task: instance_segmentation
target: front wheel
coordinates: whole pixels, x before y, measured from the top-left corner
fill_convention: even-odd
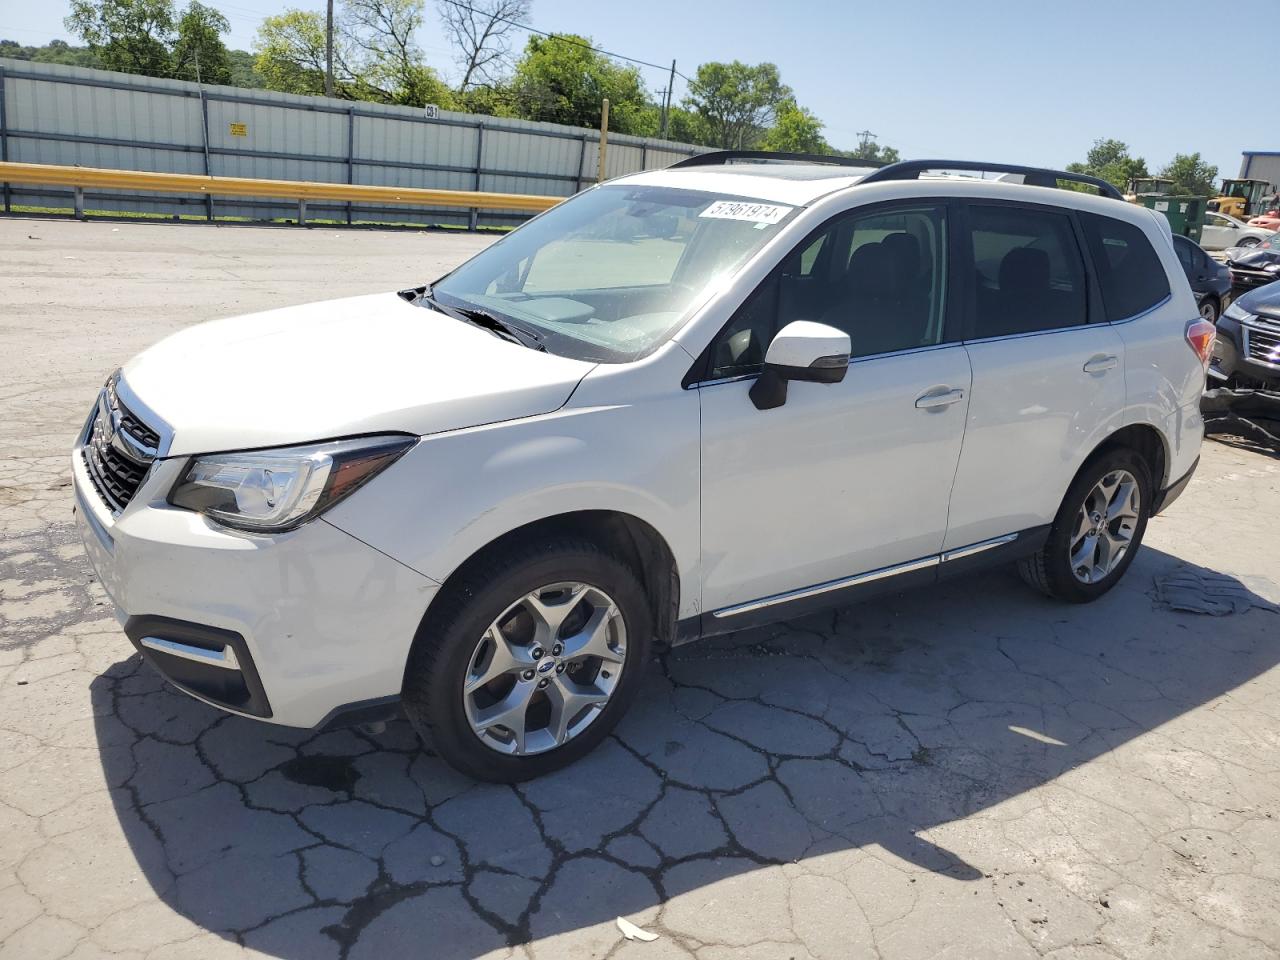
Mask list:
[[[1218,316],[1218,308],[1217,301],[1212,297],[1208,297],[1200,305],[1199,311],[1202,318],[1211,323],[1216,323]]]
[[[1132,450],[1118,449],[1106,452],[1086,465],[1069,488],[1041,551],[1019,562],[1019,571],[1025,581],[1048,595],[1069,602],[1091,602],[1106,593],[1122,578],[1143,539],[1152,504],[1152,483],[1146,462]]]
[[[1240,239],[1238,246],[1244,248],[1250,248],[1258,245],[1260,241],[1259,237],[1249,236]]]
[[[516,782],[549,773],[585,755],[609,733],[636,695],[651,648],[652,623],[648,602],[636,574],[626,563],[588,540],[570,539],[535,539],[479,560],[447,587],[415,642],[402,692],[405,711],[418,733],[449,763],[478,780]]]

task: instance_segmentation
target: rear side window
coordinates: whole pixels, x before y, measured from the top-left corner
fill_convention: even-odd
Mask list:
[[[1196,255],[1191,242],[1180,237],[1175,237],[1175,251],[1182,266],[1189,277],[1196,267]]]
[[[1170,294],[1168,279],[1163,266],[1143,231],[1130,223],[1094,214],[1080,213],[1079,216],[1098,278],[1107,320],[1113,322],[1126,319],[1153,307]]]
[[[1070,218],[1064,214],[1029,208],[973,205],[969,214],[974,269],[973,308],[975,339],[1043,331],[1086,324],[1088,317],[1084,266]]]

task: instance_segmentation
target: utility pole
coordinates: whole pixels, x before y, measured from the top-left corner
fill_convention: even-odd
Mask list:
[[[334,21],[334,0],[327,0],[326,37],[326,56],[325,89],[326,96],[334,97],[333,72],[333,43]]]
[[[877,137],[877,135],[868,130],[857,132],[859,139],[859,151],[864,153]]]
[[[597,184],[605,181],[607,140],[609,115],[609,101],[606,97],[602,102],[602,113],[598,153],[598,171]]]
[[[670,108],[673,92],[674,82],[674,78],[676,67],[676,60],[673,59],[670,72],[668,84],[665,93],[661,115],[659,137],[664,139],[667,134]]]

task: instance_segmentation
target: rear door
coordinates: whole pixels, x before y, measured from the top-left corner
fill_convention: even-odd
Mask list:
[[[1085,456],[1108,432],[1121,426],[1125,400],[1123,341],[1104,319],[1099,294],[1090,288],[1081,232],[1071,211],[1032,204],[972,201],[964,206],[962,255],[971,280],[965,299],[966,345],[973,377],[965,437],[954,484],[944,549],[952,550],[1050,523],[1074,474]]]

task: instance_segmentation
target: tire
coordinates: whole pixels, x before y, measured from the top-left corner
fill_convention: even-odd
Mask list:
[[[474,560],[434,603],[419,632],[410,655],[402,695],[404,709],[419,736],[455,768],[478,780],[510,783],[534,778],[561,768],[584,756],[608,735],[636,696],[651,650],[653,631],[651,609],[637,574],[623,560],[587,539],[540,535]],[[591,656],[569,659],[574,649],[598,650],[614,660]],[[492,721],[497,714],[514,718],[510,727]],[[584,647],[587,634],[601,639]],[[469,683],[479,685],[470,694],[463,689]]]
[[[1259,237],[1250,236],[1241,238],[1237,246],[1244,248],[1249,248],[1257,246],[1260,242]]]
[[[1209,297],[1200,304],[1200,316],[1211,323],[1216,323],[1219,315],[1218,300],[1213,297]]]
[[[1051,526],[1049,535],[1041,550],[1019,562],[1019,573],[1027,583],[1047,595],[1066,602],[1087,603],[1097,599],[1109,591],[1124,575],[1142,542],[1153,501],[1153,487],[1148,466],[1141,456],[1129,448],[1117,448],[1100,453],[1085,465],[1071,485]],[[1097,517],[1103,494],[1097,493],[1100,484],[1120,473],[1126,475],[1136,487],[1138,502],[1131,520],[1126,513],[1133,505],[1131,500],[1124,507],[1126,514],[1103,526],[1108,532],[1092,537],[1096,545],[1092,552],[1088,547],[1091,518],[1081,516],[1087,501]],[[1111,490],[1118,504],[1123,497],[1122,483],[1129,482],[1122,479]],[[1078,557],[1083,555],[1092,568],[1073,564],[1073,547]],[[1124,542],[1123,549],[1117,550],[1114,544]]]

